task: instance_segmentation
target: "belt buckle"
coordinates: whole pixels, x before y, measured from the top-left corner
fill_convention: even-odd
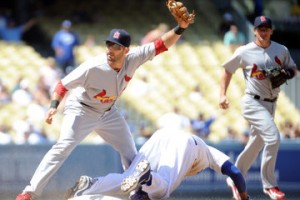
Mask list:
[[[254,95],[253,98],[257,100],[260,100],[260,96],[258,95]]]
[[[270,102],[276,102],[277,101],[277,97],[273,99],[263,98],[262,98],[258,95],[254,95],[253,98],[257,100],[260,100]]]

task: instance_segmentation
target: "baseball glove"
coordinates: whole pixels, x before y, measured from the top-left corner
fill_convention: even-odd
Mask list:
[[[177,2],[174,0],[167,0],[166,5],[171,13],[174,17],[178,24],[183,21],[186,22],[190,23],[194,23],[195,14],[194,10],[192,13],[189,13],[187,9],[183,4],[182,2]]]
[[[287,80],[292,78],[294,73],[295,72],[291,69],[286,69],[282,68],[279,66],[271,67],[269,67],[269,68],[265,70],[265,76],[269,78],[271,82],[273,90],[275,88],[281,87],[280,86],[285,83],[286,83]]]

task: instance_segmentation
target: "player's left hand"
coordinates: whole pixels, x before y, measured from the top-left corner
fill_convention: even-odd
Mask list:
[[[57,110],[56,108],[50,108],[46,114],[46,117],[45,122],[49,124],[52,124],[53,116],[56,114]]]
[[[171,13],[174,17],[178,24],[181,28],[186,28],[190,25],[188,24],[194,23],[195,15],[196,15],[194,11],[191,13],[189,13],[187,9],[182,2],[177,2],[174,0],[167,0],[166,5]]]

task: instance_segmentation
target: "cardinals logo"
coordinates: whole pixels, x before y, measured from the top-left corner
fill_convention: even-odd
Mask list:
[[[126,74],[125,73],[125,77],[124,78],[126,82],[128,82],[133,78],[131,77]]]
[[[94,98],[98,100],[102,103],[109,103],[113,102],[116,98],[116,96],[112,96],[108,97],[104,95],[106,95],[106,90],[103,89],[101,92],[94,96]]]
[[[120,31],[119,33],[118,31],[114,33],[113,38],[118,39],[119,39],[120,35]]]
[[[274,57],[276,63],[281,66],[282,66],[282,63],[280,59],[276,56],[275,55],[275,59]]]
[[[258,68],[256,64],[254,64],[252,69],[251,72],[250,77],[255,77],[259,80],[262,80],[266,78],[266,76],[265,76],[263,71],[262,70],[258,70]]]

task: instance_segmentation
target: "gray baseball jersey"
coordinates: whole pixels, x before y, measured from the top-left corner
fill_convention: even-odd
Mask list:
[[[120,153],[122,163],[124,168],[129,167],[137,152],[134,141],[126,121],[114,105],[116,101],[125,89],[137,68],[145,62],[155,56],[155,46],[153,42],[149,44],[133,48],[128,53],[125,60],[124,65],[118,73],[108,65],[106,55],[97,56],[88,60],[79,66],[64,78],[62,79],[62,83],[69,91],[65,104],[64,115],[59,139],[55,145],[49,150],[40,163],[28,186],[23,191],[34,193],[36,195],[40,195],[50,179],[60,167],[76,146],[89,134],[94,131],[99,135],[117,151]]]
[[[276,105],[276,100],[272,100],[277,98],[280,91],[279,88],[272,89],[271,83],[270,79],[266,78],[263,72],[267,67],[278,65],[286,67],[296,67],[296,66],[290,55],[288,49],[284,46],[273,41],[272,40],[270,46],[266,48],[262,48],[253,42],[238,48],[227,62],[223,64],[223,67],[233,74],[237,69],[241,67],[244,74],[246,85],[245,94],[242,101],[242,110],[244,118],[250,123],[250,135],[249,140],[245,148],[237,158],[236,165],[245,177],[249,169],[261,150],[262,150],[261,176],[264,189],[265,188],[271,188],[277,186],[277,180],[274,172],[280,139],[279,131],[274,120]],[[265,97],[271,100],[265,101]],[[258,95],[260,98],[256,99]]]
[[[272,40],[270,46],[267,48],[262,48],[257,45],[253,42],[247,44],[238,48],[233,55],[227,62],[223,64],[223,67],[230,72],[233,73],[239,68],[242,68],[244,75],[246,83],[246,89],[245,91],[247,94],[258,95],[263,98],[269,98],[271,99],[277,96],[280,90],[279,88],[273,89],[272,88],[270,80],[265,77],[262,71],[269,67],[278,65],[282,65],[286,67],[297,67],[290,55],[288,49],[284,46],[273,41]]]
[[[62,84],[71,92],[66,100],[65,111],[76,112],[81,112],[83,111],[92,113],[96,115],[102,114],[113,106],[118,97],[120,96],[127,86],[137,68],[148,60],[153,58],[155,54],[154,42],[149,44],[131,49],[127,55],[123,66],[119,72],[117,72],[110,67],[107,62],[106,55],[97,56],[88,60],[83,63],[63,79],[62,80]]]

